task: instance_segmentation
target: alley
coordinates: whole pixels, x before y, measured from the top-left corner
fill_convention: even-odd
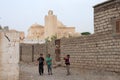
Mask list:
[[[89,70],[89,71],[77,69],[75,68],[71,68],[71,75],[67,76],[66,75],[66,71],[64,67],[61,67],[53,68],[53,75],[48,75],[47,73],[47,69],[45,65],[44,69],[45,67],[44,75],[42,76],[39,75],[38,70],[38,66],[36,64],[32,63],[28,64],[24,63],[20,63],[20,79],[18,80],[120,80],[120,78],[119,74],[110,72],[105,72],[101,71],[97,72],[99,71],[93,71]]]

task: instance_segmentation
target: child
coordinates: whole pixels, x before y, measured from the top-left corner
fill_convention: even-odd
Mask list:
[[[44,61],[43,54],[40,54],[40,57],[36,60],[39,61],[39,74],[42,75],[43,75],[44,71],[43,65],[44,67]]]
[[[51,59],[50,54],[48,54],[46,58],[46,62],[48,70],[48,75],[52,75],[52,66],[51,68],[52,64],[52,57]]]
[[[64,58],[66,66],[67,74],[68,75],[70,75],[70,60],[69,62],[70,55],[66,55],[66,57]]]

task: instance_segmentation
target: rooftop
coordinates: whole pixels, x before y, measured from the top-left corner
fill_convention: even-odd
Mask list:
[[[32,24],[30,28],[43,28],[43,26],[37,23],[34,23],[33,26]]]
[[[98,4],[92,7],[94,7],[94,8],[102,5],[113,1],[118,1],[116,0],[108,0],[106,1]]]

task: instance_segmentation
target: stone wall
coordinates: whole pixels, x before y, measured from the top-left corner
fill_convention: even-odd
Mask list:
[[[37,60],[37,58],[41,55],[39,54],[44,54],[45,57],[46,55],[46,44],[25,44],[21,43],[20,46],[20,60],[26,62],[32,62]]]
[[[50,42],[49,42],[45,44],[27,44],[23,43],[25,44],[21,43],[20,46],[20,60],[24,62],[31,62],[36,61],[40,54],[44,54],[44,58],[45,58],[47,54],[51,54],[51,56],[53,59],[53,63],[55,63],[55,45],[54,41]]]
[[[35,45],[34,46],[34,61],[38,59],[36,58],[38,58],[40,54],[44,54],[44,58],[46,55],[46,44],[39,44],[41,45],[37,44]]]
[[[66,39],[68,38],[61,39],[61,48],[60,46],[61,52],[61,56],[62,62],[64,65],[63,58],[64,56],[68,54],[72,55],[71,56],[70,60],[71,62],[71,67],[77,67],[83,69],[105,70],[108,71],[120,72],[120,37],[113,37],[113,35],[105,33],[98,33],[100,34],[95,34],[87,36],[83,36],[76,38],[72,38]],[[53,59],[53,63],[55,63],[55,47],[54,40],[53,42],[47,43],[45,47],[45,44],[34,44],[34,54],[36,57],[36,59],[34,55],[34,61],[35,60],[39,57],[39,53],[45,53],[44,56],[45,57],[47,53],[51,54]],[[29,52],[25,53],[24,52],[24,56],[31,56],[30,60],[27,60],[30,62],[33,56],[26,53],[31,53],[32,51],[31,52],[32,44],[31,46],[27,44],[21,45],[24,46],[23,51],[25,50]],[[24,45],[26,45],[30,48],[28,48]],[[25,58],[26,60],[26,57],[23,57],[23,59]]]
[[[47,50],[48,48],[47,54],[50,54],[53,60],[52,59],[54,65],[56,63],[55,58],[56,54],[55,56],[55,42],[53,41],[48,43],[47,44]]]
[[[72,67],[77,67],[87,69],[93,69],[102,70],[113,71],[120,72],[120,38],[114,38],[114,37],[110,35],[98,34],[99,35],[94,34],[93,35],[87,36],[83,36],[78,38],[64,39],[61,40],[61,55],[62,53],[61,57],[65,56],[66,54],[70,54],[71,56],[71,60],[70,58],[71,64]]]
[[[103,70],[107,71],[120,72],[120,35],[114,36],[113,35],[115,26],[112,23],[112,21],[120,17],[120,1],[118,0],[110,0],[106,2],[98,5],[94,6],[94,23],[95,33],[91,35],[78,37],[76,38],[65,38],[61,39],[60,44],[61,56],[62,64],[64,63],[63,61],[63,57],[68,54],[70,54],[71,58],[70,57],[71,66],[73,67],[77,67],[83,69]],[[40,46],[43,52],[44,53],[46,49],[46,54],[49,53],[52,55],[53,59],[55,59],[55,45],[54,40],[53,42],[47,43],[43,48],[41,44]],[[28,50],[26,49],[24,48],[24,50]],[[29,48],[28,49],[29,51]],[[55,63],[55,60],[54,61]]]
[[[32,51],[33,53],[32,46],[33,45],[27,44],[20,44],[20,60],[26,62],[32,62],[33,60],[32,56],[33,57]]]
[[[114,21],[114,18],[120,17],[120,1],[118,0],[110,0],[108,1],[107,1],[101,4],[99,4],[95,6],[94,7],[94,29],[95,33],[104,32],[106,32],[112,34],[113,32],[113,27],[114,29],[112,22],[113,19]]]
[[[66,39],[62,39],[61,42],[61,57],[65,56],[66,54],[70,54],[71,56],[71,66],[76,67],[87,69],[91,69],[104,70],[109,71],[120,72],[120,35],[113,35],[115,27],[115,26],[112,22],[117,19],[120,18],[120,1],[118,0],[110,0],[103,3],[99,4],[95,6],[94,7],[94,25],[95,33],[91,35],[87,36],[83,36],[76,38]]]

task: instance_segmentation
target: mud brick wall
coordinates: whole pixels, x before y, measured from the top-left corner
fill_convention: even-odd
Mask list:
[[[30,44],[20,44],[20,60],[26,62],[32,62],[33,61],[32,58],[32,45]]]
[[[109,0],[104,3],[94,6],[94,27],[95,33],[91,35],[78,37],[79,38],[65,38],[61,39],[60,44],[61,55],[62,63],[64,63],[62,58],[67,54],[70,54],[71,56],[70,60],[72,68],[73,67],[77,67],[83,69],[103,70],[107,71],[120,72],[120,35],[114,36],[113,35],[115,26],[112,24],[112,20],[114,20],[120,17],[120,1],[118,0]],[[36,58],[39,53],[45,53],[45,55],[49,53],[50,54],[52,55],[53,59],[55,59],[55,45],[54,41],[46,44],[40,45],[42,44],[34,46],[34,52],[36,56]],[[28,45],[28,47],[25,45],[23,45],[27,47],[23,47],[22,50],[23,51],[25,51],[22,54],[22,60],[26,60],[27,59],[28,61],[32,61],[32,49],[32,45]],[[54,61],[55,63],[55,60]]]
[[[47,50],[46,53],[51,55],[51,56],[53,60],[52,59],[54,65],[55,63],[55,55],[56,57],[55,52],[55,41],[50,41],[52,42],[49,42],[46,44],[47,48],[46,46]]]
[[[101,34],[97,35],[96,34],[88,36],[83,36],[78,38],[64,39],[61,40],[61,52],[62,56],[60,57],[66,56],[64,55],[69,54],[71,55],[71,60],[70,58],[71,64],[72,65],[70,66],[75,67],[81,68],[88,69],[105,70],[110,71],[120,72],[120,38],[114,38],[114,37],[110,35],[105,35]]]
[[[43,44],[27,44],[23,43],[25,44],[21,43],[20,46],[20,60],[26,62],[32,62],[37,60],[37,59],[40,55],[41,54],[45,54],[42,56],[46,57],[47,54],[51,54],[51,56],[53,59],[53,63],[55,63],[54,60],[55,62],[54,58],[55,60],[55,44],[53,40],[52,42],[50,42]]]
[[[95,33],[91,35],[87,36],[82,36],[78,38],[65,39],[61,39],[61,57],[65,56],[66,54],[70,54],[71,56],[71,66],[74,67],[82,68],[87,69],[105,70],[107,71],[120,72],[120,35],[114,36],[113,35],[115,26],[112,23],[112,21],[120,17],[120,1],[118,0],[110,0],[100,4],[94,6],[94,29]]]
[[[44,54],[45,57],[46,55],[46,44],[20,44],[20,60],[26,62],[32,62],[37,60],[37,58],[41,55],[39,54]]]
[[[120,1],[118,0],[111,0],[107,1],[105,3],[96,5],[95,7],[94,5],[94,32],[97,33],[102,32],[106,32],[107,31],[109,33],[113,33],[113,28],[114,28],[112,24],[112,19],[120,17]]]
[[[44,54],[44,58],[46,55],[46,44],[35,44],[34,47],[34,61],[38,59],[37,58],[41,55],[39,54]]]

